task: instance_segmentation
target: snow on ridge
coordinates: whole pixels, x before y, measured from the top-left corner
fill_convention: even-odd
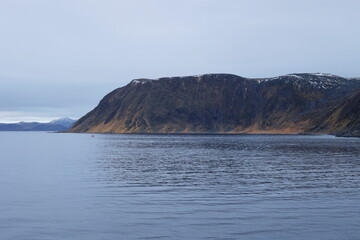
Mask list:
[[[265,82],[277,80],[283,80],[287,83],[292,82],[297,86],[300,87],[304,87],[309,86],[314,88],[323,89],[328,89],[333,88],[346,83],[346,79],[333,74],[325,73],[291,73],[293,74],[289,74],[270,78],[257,79],[259,83],[260,82]]]
[[[201,74],[191,75],[179,76],[169,77],[165,77],[163,78],[168,78],[172,79],[177,78],[190,78],[188,77],[200,78],[204,77],[209,76],[215,77],[228,75],[228,76],[232,75],[230,76],[237,76],[237,75],[226,73],[208,73],[206,74]]]
[[[294,73],[285,75],[286,76],[295,77],[300,79],[301,78],[318,77],[326,77],[341,78],[338,76],[333,74],[327,73]]]
[[[283,75],[275,77],[267,78],[261,78],[253,79],[260,83],[262,82],[266,82],[278,80],[282,80],[287,83],[291,82],[296,85],[300,87],[308,87],[326,89],[338,87],[340,85],[346,84],[346,80],[351,80],[348,78],[344,78],[328,73],[290,73],[292,74]],[[148,79],[144,78],[140,79],[135,79],[130,82],[133,84],[138,84],[142,85],[148,82],[153,81],[164,79],[170,79],[172,80],[188,78],[195,78],[199,83],[203,77],[207,77],[222,78],[228,76],[235,76],[240,77],[234,74],[220,73],[210,73],[208,74],[203,74],[183,76],[165,77],[154,79]]]
[[[333,74],[327,73],[310,73],[312,74],[308,74],[311,75],[319,76],[334,77],[338,77],[338,76]]]
[[[135,79],[130,82],[133,84],[141,84],[142,85],[150,81],[152,81],[152,79]]]
[[[199,81],[204,77],[215,77],[230,76],[241,77],[239,76],[234,74],[224,73],[211,73],[207,74],[201,74],[193,75],[177,76],[167,77],[153,78],[155,79],[141,78],[132,80],[131,83],[136,84],[144,84],[147,82],[160,80],[165,79],[178,79],[191,78],[195,78]]]
[[[288,76],[298,76],[296,77],[302,80],[305,80],[305,84],[307,84],[315,88],[328,89],[336,87],[345,83],[341,80],[337,78],[341,78],[340,77],[332,74],[326,73],[309,73],[305,74],[301,74],[297,75],[298,74],[292,74]],[[296,82],[297,86],[303,84],[303,82]]]

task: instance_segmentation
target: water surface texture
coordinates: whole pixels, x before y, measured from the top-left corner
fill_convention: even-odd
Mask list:
[[[330,239],[360,239],[360,139],[324,136],[238,135],[233,136],[215,135],[113,135],[61,134],[38,132],[0,132],[0,240],[10,240],[74,239],[78,240],[137,239]]]

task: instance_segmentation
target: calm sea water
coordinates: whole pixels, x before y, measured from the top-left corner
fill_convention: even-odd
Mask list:
[[[350,138],[337,138],[330,136],[293,136],[245,135],[233,136],[195,135],[111,135],[61,134],[38,132],[0,132],[0,240],[38,240],[65,239],[74,240],[141,239],[333,239],[360,239],[360,139]]]

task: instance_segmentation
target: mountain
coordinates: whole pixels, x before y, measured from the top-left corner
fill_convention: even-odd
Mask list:
[[[63,126],[64,128],[68,129],[72,127],[72,126],[76,121],[76,120],[69,118],[60,118],[55,120],[54,120],[50,122],[50,124],[55,125]]]
[[[318,125],[311,131],[326,131],[333,134],[340,136],[360,136],[360,89],[338,104],[329,112],[325,118],[320,121]]]
[[[64,131],[69,129],[76,122],[77,121],[69,118],[62,118],[55,120],[48,123],[30,122],[8,123],[0,123],[0,131]]]
[[[360,81],[329,74],[314,73],[316,74],[292,74],[271,78],[263,78],[251,79],[229,74],[207,74],[198,76],[176,77],[153,79],[135,79],[125,86],[115,90],[104,97],[96,108],[77,121],[69,131],[74,132],[129,133],[333,133],[341,130],[343,126],[340,122],[350,120],[339,117],[338,122],[330,121],[331,117],[355,101],[356,92],[360,87]],[[343,130],[352,130],[346,125]]]

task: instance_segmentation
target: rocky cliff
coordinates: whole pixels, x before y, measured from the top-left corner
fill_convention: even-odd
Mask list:
[[[352,94],[344,100],[335,105],[325,116],[324,118],[320,120],[318,124],[312,129],[309,131],[324,131],[335,135],[342,136],[360,136],[360,89]]]
[[[353,125],[355,129],[359,126],[355,119],[359,112],[359,104],[353,102],[359,99],[357,92],[360,87],[360,81],[356,79],[350,79],[328,74],[293,74],[272,78],[250,79],[228,74],[208,74],[199,76],[177,77],[154,79],[137,79],[132,81],[127,85],[117,89],[105,96],[96,108],[83,117],[72,126],[71,132],[133,133],[314,133],[330,133],[351,130]],[[342,121],[346,121],[349,123],[344,125]]]

